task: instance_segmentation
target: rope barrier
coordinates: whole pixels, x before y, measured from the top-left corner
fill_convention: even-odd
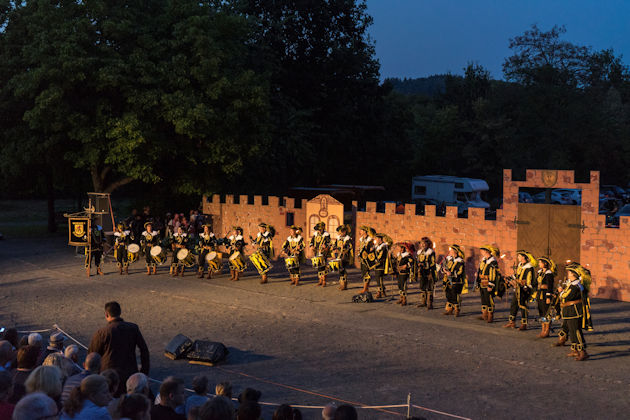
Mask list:
[[[405,404],[369,406],[361,403],[342,399],[327,395],[280,383],[218,366],[215,366],[216,369],[233,374],[243,376],[258,381],[269,384],[303,393],[321,397],[330,400],[336,401],[355,406],[358,409],[367,409],[374,410],[398,416],[406,417],[406,415],[385,409],[389,408],[407,408],[411,407],[449,417],[464,420],[472,420],[472,419],[409,403]],[[71,340],[84,349],[88,351],[88,347],[62,329],[57,324],[53,324],[53,328],[33,331],[18,331],[18,333],[24,334],[36,332],[41,332],[58,331],[62,333]],[[295,405],[291,405],[291,407],[303,409],[324,409],[326,406]],[[279,406],[282,404],[266,402],[257,402],[261,405],[268,406]],[[163,382],[147,376],[149,381],[158,384]],[[193,389],[185,388],[186,391],[194,393]],[[211,397],[215,397],[215,394],[206,394]],[[239,401],[235,398],[232,398],[233,401]]]

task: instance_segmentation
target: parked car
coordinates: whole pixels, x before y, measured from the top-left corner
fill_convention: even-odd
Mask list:
[[[550,204],[559,204],[566,205],[573,204],[571,198],[555,190],[551,190]],[[546,203],[546,192],[543,191],[533,196],[534,203]]]
[[[580,205],[581,203],[581,194],[579,190],[573,189],[554,189],[553,191],[561,194],[567,198],[573,203],[570,204]]]

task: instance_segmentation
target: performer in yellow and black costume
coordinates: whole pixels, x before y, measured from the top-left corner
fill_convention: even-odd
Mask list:
[[[373,268],[375,276],[377,280],[377,284],[379,288],[377,293],[376,298],[387,297],[384,281],[384,276],[392,273],[392,268],[390,259],[389,244],[392,240],[383,233],[376,233],[374,240],[374,246],[375,262]]]
[[[182,227],[180,225],[172,236],[171,248],[173,253],[172,258],[170,269],[170,275],[175,276],[179,275],[183,277],[184,275],[185,267],[182,261],[179,260],[178,256],[178,252],[182,249],[188,249],[189,237],[187,233],[183,231]]]
[[[423,237],[420,242],[420,248],[417,252],[416,262],[417,260],[416,274],[418,279],[420,291],[420,301],[417,307],[427,307],[427,311],[433,309],[434,291],[437,274],[436,255],[434,250],[432,241],[427,237]]]
[[[217,245],[219,245],[218,240],[210,229],[212,227],[208,224],[203,224],[203,232],[199,235],[198,244],[199,253],[198,256],[198,269],[197,278],[203,278],[204,274],[204,269],[207,263],[206,258],[209,252],[216,252]],[[213,270],[208,263],[208,272],[207,277],[208,279],[212,278]]]
[[[361,226],[359,232],[359,252],[358,254],[360,262],[362,278],[364,286],[361,293],[365,293],[369,290],[370,278],[371,280],[370,271],[376,262],[376,255],[374,251],[374,240],[376,232],[373,228],[366,226]]]
[[[275,235],[275,228],[265,223],[260,223],[258,226],[259,231],[254,239],[250,235],[250,239],[257,250],[261,254],[265,260],[264,263],[267,264],[267,269],[270,265],[270,262],[273,257],[273,238]],[[260,283],[263,284],[267,283],[268,277],[266,272],[260,272],[259,268],[259,273],[261,277]]]
[[[291,284],[297,286],[299,285],[300,275],[300,266],[305,260],[304,252],[305,246],[303,238],[301,235],[301,228],[295,225],[290,226],[291,236],[288,236],[282,247],[284,253],[286,257],[285,262],[287,262],[287,267],[290,276]]]
[[[89,251],[89,247],[85,246],[85,265],[87,276],[90,277],[91,266],[93,261],[99,275],[104,275],[102,268],[103,245],[105,241],[105,238],[103,230],[101,226],[94,223],[91,226],[90,240],[91,244],[91,256]]]
[[[314,256],[318,256],[323,258],[323,264],[317,267],[318,282],[317,286],[326,286],[327,260],[329,256],[331,245],[331,238],[329,233],[325,229],[325,222],[319,222],[314,227],[314,232],[309,245]]]
[[[351,229],[349,225],[340,225],[337,229],[337,237],[333,245],[333,249],[332,253],[334,258],[339,258],[341,262],[341,265],[339,269],[339,290],[347,290],[348,279],[347,278],[347,268],[351,265],[354,258],[352,244],[352,239],[349,235]]]
[[[130,231],[126,229],[123,223],[118,223],[116,228],[114,232],[114,252],[117,263],[119,270],[119,274],[122,275],[124,270],[125,274],[129,274],[128,271],[129,264],[128,259],[128,251],[127,247],[131,242],[131,235]]]
[[[160,240],[159,237],[159,231],[154,231],[151,221],[144,224],[145,230],[141,235],[141,246],[144,252],[147,269],[147,275],[157,274],[157,263],[153,258],[151,254],[151,249],[155,246],[159,245]]]
[[[233,234],[223,240],[226,245],[228,250],[231,276],[230,280],[234,281],[238,281],[241,274],[245,270],[246,264],[244,256],[244,248],[246,244],[243,237],[243,229],[239,226],[233,226]]]
[[[559,340],[556,346],[562,346],[567,340],[567,335],[571,340],[571,352],[566,356],[573,357],[578,361],[586,360],[589,356],[586,351],[586,343],[582,329],[584,327],[592,327],[590,324],[590,310],[588,300],[588,293],[583,283],[586,279],[590,286],[590,273],[580,266],[572,266],[566,268],[567,274],[567,278],[565,283],[557,289],[560,299],[561,313],[563,322],[562,329],[559,334]]]
[[[459,316],[461,309],[461,295],[464,289],[464,283],[466,282],[465,265],[465,256],[464,252],[460,246],[456,244],[452,244],[449,248],[448,254],[443,270],[445,274],[443,281],[444,288],[447,301],[445,311],[442,315],[449,315],[453,314],[455,317]]]
[[[514,276],[508,279],[510,285],[514,290],[514,294],[512,300],[510,309],[509,322],[503,326],[506,328],[516,328],[516,316],[519,310],[521,311],[521,324],[519,328],[522,331],[527,329],[528,319],[528,302],[533,293],[535,270],[537,263],[535,258],[528,252],[520,249],[517,253],[518,264],[516,268]]]
[[[398,253],[396,257],[396,265],[397,279],[400,297],[396,303],[403,306],[407,305],[407,288],[409,280],[413,273],[415,265],[415,261],[413,256],[414,252],[410,244],[404,243],[398,244]]]
[[[538,269],[536,275],[536,281],[535,285],[536,289],[534,296],[537,302],[539,313],[539,318],[542,325],[542,330],[538,337],[543,338],[549,337],[551,320],[550,317],[550,309],[554,293],[555,287],[554,288],[556,269],[556,265],[552,259],[546,256],[543,256],[538,259]]]
[[[489,323],[493,323],[495,306],[494,299],[498,286],[498,282],[500,278],[498,262],[499,254],[499,249],[490,245],[488,245],[480,248],[482,258],[477,273],[477,283],[480,291],[481,301],[481,309],[482,315],[478,318]]]

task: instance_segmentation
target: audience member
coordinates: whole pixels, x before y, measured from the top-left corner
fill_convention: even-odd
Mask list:
[[[72,376],[77,373],[80,373],[75,371],[73,363],[68,359],[65,358],[62,353],[51,353],[46,357],[42,363],[42,366],[55,366],[59,368],[61,372],[62,378],[62,384],[64,384],[68,377]]]
[[[258,402],[261,396],[261,392],[257,390],[255,390],[251,388],[247,388],[243,391],[242,391],[238,398],[238,402],[242,404],[243,403],[247,401],[249,401]]]
[[[44,359],[50,354],[55,353],[61,353],[63,356],[63,350],[64,352],[63,345],[66,338],[62,332],[56,332],[49,337],[49,341],[48,345],[44,351]]]
[[[333,420],[336,408],[336,406],[334,403],[330,403],[326,405],[322,411],[322,420]]]
[[[79,348],[76,344],[72,344],[72,345],[67,346],[65,350],[64,351],[64,356],[73,363],[74,366],[77,371],[75,374],[79,373],[79,372],[83,371],[79,362]]]
[[[185,416],[176,412],[175,408],[180,405],[184,404],[184,385],[181,379],[170,376],[164,380],[160,387],[159,393],[160,397],[160,401],[158,405],[154,405],[151,410],[151,420],[185,420]]]
[[[0,371],[8,371],[11,369],[11,365],[14,359],[14,350],[12,344],[6,340],[2,340],[0,343]]]
[[[54,400],[53,400],[45,394],[40,392],[36,392],[26,396],[19,401],[14,408],[12,420],[22,420],[45,419],[54,420],[59,414],[59,410]]]
[[[55,366],[39,366],[33,370],[24,383],[27,393],[39,392],[43,392],[55,401],[60,407],[60,400],[62,389],[61,370]]]
[[[80,386],[74,388],[64,405],[61,420],[66,420],[70,419],[79,420],[112,420],[107,410],[107,406],[111,400],[108,384],[106,379],[102,376],[94,374],[88,376],[82,380]]]
[[[11,374],[7,371],[0,371],[0,420],[5,420],[11,419],[12,414],[14,410],[14,404],[9,403],[9,399],[11,395],[13,387],[13,383]]]
[[[38,333],[31,333],[28,337],[28,345],[35,347],[38,349],[38,356],[37,365],[39,365],[43,362],[45,355],[44,357],[43,350],[43,340],[42,336]]]
[[[114,369],[108,369],[101,372],[101,376],[103,376],[107,381],[110,394],[112,396],[112,400],[107,408],[109,413],[112,418],[119,418],[118,411],[119,398],[115,397],[114,396],[118,389],[119,385],[119,377],[117,373]]]
[[[18,333],[17,329],[12,327],[13,328],[8,328],[4,333],[2,339],[7,341],[10,342],[13,347],[14,352],[15,350],[19,349],[19,342]]]
[[[232,386],[230,382],[220,382],[222,383],[218,383],[215,387],[215,394],[218,396],[224,396],[230,400],[232,399]]]
[[[278,406],[273,415],[272,420],[293,420],[293,410],[291,406],[287,404],[283,404],[279,406]]]
[[[334,419],[337,420],[357,420],[358,418],[357,412],[355,408],[350,405],[345,404],[340,406],[335,410],[335,414]]]
[[[120,399],[118,410],[119,419],[140,420],[151,420],[151,407],[150,400],[144,395],[136,393],[135,394],[123,395]]]
[[[89,352],[98,352],[102,357],[101,365],[103,369],[113,368],[119,373],[120,383],[116,396],[125,392],[124,387],[128,378],[138,371],[136,356],[136,346],[139,350],[141,359],[141,372],[148,375],[150,367],[149,350],[137,324],[126,322],[121,318],[121,306],[116,302],[108,302],[105,306],[105,315],[108,325],[98,330],[92,338],[89,348]]]
[[[22,336],[19,340],[18,349],[24,347],[28,345],[28,336]]]
[[[208,378],[204,375],[200,375],[193,378],[192,385],[193,391],[194,389],[194,394],[190,396],[186,399],[185,406],[185,415],[188,416],[191,408],[195,407],[199,407],[203,405],[209,399],[207,395],[209,386]]]
[[[61,402],[63,405],[70,395],[71,391],[77,386],[79,386],[82,380],[86,377],[93,374],[98,374],[100,370],[101,356],[97,353],[89,353],[86,358],[84,362],[84,369],[83,371],[68,378],[64,384],[61,398]]]
[[[132,394],[137,393],[149,397],[150,393],[149,383],[148,378],[145,374],[139,372],[134,374],[129,377],[126,383],[126,394]]]
[[[199,408],[199,412],[197,418],[199,420],[230,420],[234,418],[234,411],[230,400],[223,396],[216,396],[205,403]]]
[[[39,356],[39,349],[35,346],[27,345],[18,349],[17,362],[17,368],[13,373],[13,393],[10,399],[10,402],[15,404],[24,396],[26,392],[24,384],[28,377],[37,365],[37,363]]]
[[[259,420],[261,413],[261,408],[257,401],[247,400],[240,404],[236,414],[236,420]]]

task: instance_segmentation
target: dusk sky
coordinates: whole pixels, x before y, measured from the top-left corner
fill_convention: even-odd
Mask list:
[[[576,44],[590,46],[597,50],[612,48],[617,56],[622,54],[624,63],[630,64],[630,0],[527,0],[523,1],[509,0],[367,0],[368,12],[375,20],[369,31],[375,43],[377,57],[381,64],[381,77],[422,77],[449,72],[462,75],[462,69],[470,61],[477,62],[489,70],[493,78],[502,78],[502,62],[511,53],[508,47],[509,39],[522,33],[535,23],[544,31],[551,29],[554,24],[565,25],[568,32],[562,38]]]

